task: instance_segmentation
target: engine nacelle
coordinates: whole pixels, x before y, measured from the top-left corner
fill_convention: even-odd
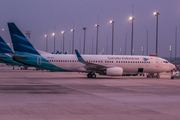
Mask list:
[[[111,68],[107,68],[106,71],[106,75],[111,76],[122,76],[123,72],[123,69],[120,67],[113,67]]]

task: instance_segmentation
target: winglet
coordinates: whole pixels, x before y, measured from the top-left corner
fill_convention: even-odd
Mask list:
[[[75,50],[75,52],[79,62],[86,62],[84,60],[79,53],[78,50]]]

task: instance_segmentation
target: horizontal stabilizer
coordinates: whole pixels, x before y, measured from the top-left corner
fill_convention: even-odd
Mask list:
[[[6,58],[8,57],[4,55],[0,55],[0,59]]]
[[[16,54],[8,54],[14,58],[27,59],[27,57],[25,56],[20,55]]]

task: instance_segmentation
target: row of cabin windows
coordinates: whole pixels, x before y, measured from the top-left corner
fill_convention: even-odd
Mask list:
[[[149,62],[141,61],[116,61],[116,63],[151,63],[148,61]],[[78,62],[78,60],[47,60],[50,62]],[[86,62],[97,63],[103,63],[103,61],[88,61]],[[105,63],[113,63],[113,61],[105,61]]]
[[[78,62],[78,60],[47,60],[50,62]]]
[[[103,61],[91,61],[93,60],[89,61],[91,60],[87,61],[87,62],[94,63],[103,63]]]
[[[150,61],[145,61],[147,62],[143,61],[116,61],[116,63],[150,63]]]
[[[47,60],[50,62],[80,62],[77,60]],[[92,62],[97,63],[103,63],[103,61],[86,61],[89,62],[94,63]]]

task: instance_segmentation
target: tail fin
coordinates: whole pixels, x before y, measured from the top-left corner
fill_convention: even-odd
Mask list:
[[[0,53],[13,53],[13,52],[9,46],[7,44],[2,38],[0,35]]]
[[[14,23],[8,23],[9,30],[10,34],[14,49],[15,52],[23,52],[35,54],[39,55],[39,54],[35,48],[33,46],[28,40],[22,33]]]

